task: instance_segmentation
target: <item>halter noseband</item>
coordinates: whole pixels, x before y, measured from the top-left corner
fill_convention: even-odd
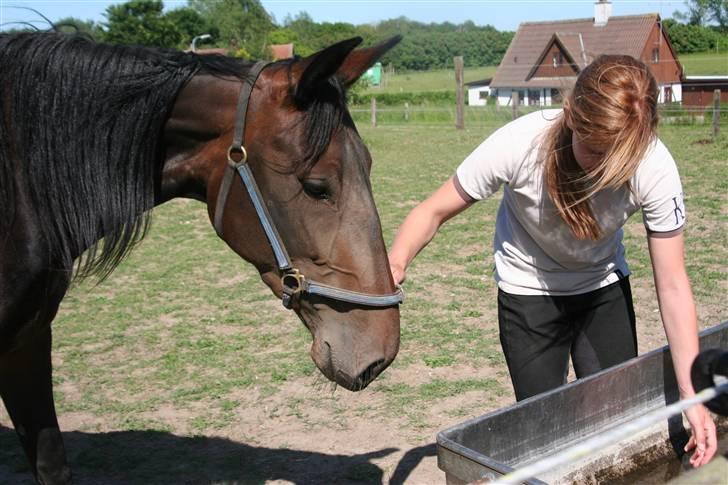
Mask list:
[[[214,226],[218,236],[223,237],[223,212],[235,173],[238,173],[247,191],[274,254],[280,272],[283,292],[282,303],[288,309],[292,308],[294,298],[308,294],[359,305],[375,307],[385,307],[397,305],[404,301],[404,293],[399,285],[395,293],[380,295],[367,294],[330,286],[307,279],[298,269],[294,268],[281,238],[268,212],[247,161],[248,155],[243,143],[245,124],[249,99],[253,88],[261,72],[269,63],[260,61],[252,66],[248,78],[242,85],[237,106],[237,114],[232,144],[228,150],[228,164],[219,190],[214,217]]]

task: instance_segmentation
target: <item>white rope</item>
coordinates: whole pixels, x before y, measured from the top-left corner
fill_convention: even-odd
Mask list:
[[[728,392],[728,379],[723,378],[719,380],[719,376],[715,376],[715,380],[720,383],[714,387],[705,389],[691,398],[679,401],[663,408],[658,409],[614,429],[607,431],[522,468],[506,475],[493,482],[495,485],[519,484],[528,479],[535,477],[544,472],[587,456],[600,449],[618,442],[635,434],[676,414],[680,413],[697,404],[703,403],[712,399],[723,392]]]

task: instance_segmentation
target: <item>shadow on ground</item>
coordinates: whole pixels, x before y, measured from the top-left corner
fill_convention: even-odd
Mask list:
[[[370,461],[398,452],[397,448],[387,448],[358,455],[328,454],[282,448],[276,449],[252,446],[220,438],[178,436],[167,432],[153,431],[137,431],[94,433],[71,431],[63,434],[75,481],[79,485],[103,483],[109,485],[142,483],[147,484],[246,483],[262,483],[272,480],[280,480],[296,484],[365,483],[383,483],[384,470]],[[14,430],[0,425],[0,483],[33,483]],[[396,484],[405,483],[409,475],[425,456],[433,456],[436,448],[433,444],[409,450],[400,460],[389,483]]]

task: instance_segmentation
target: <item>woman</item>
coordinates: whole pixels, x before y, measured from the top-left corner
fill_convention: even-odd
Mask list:
[[[407,266],[444,222],[504,186],[504,195],[498,211],[494,241],[500,338],[518,401],[566,383],[569,355],[579,378],[637,356],[635,321],[621,229],[632,213],[642,210],[662,320],[670,346],[681,398],[694,396],[689,367],[698,352],[697,325],[693,297],[684,264],[682,231],[685,217],[681,184],[674,159],[657,137],[657,84],[645,65],[629,56],[601,56],[582,71],[561,110],[548,110],[523,116],[493,133],[460,164],[455,175],[408,215],[396,235],[389,257],[395,282],[403,282]],[[697,406],[685,412],[694,432],[685,450],[696,449],[690,460],[694,467],[707,463],[717,449],[715,426],[705,407]]]

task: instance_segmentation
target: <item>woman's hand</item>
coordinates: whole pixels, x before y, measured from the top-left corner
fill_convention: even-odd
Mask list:
[[[390,262],[390,269],[395,284],[401,284],[406,278],[406,271],[401,265]]]
[[[717,451],[717,438],[715,425],[707,409],[702,405],[696,405],[684,412],[690,424],[692,433],[684,451],[688,452],[695,450],[690,458],[690,462],[693,467],[698,467],[708,463]]]

